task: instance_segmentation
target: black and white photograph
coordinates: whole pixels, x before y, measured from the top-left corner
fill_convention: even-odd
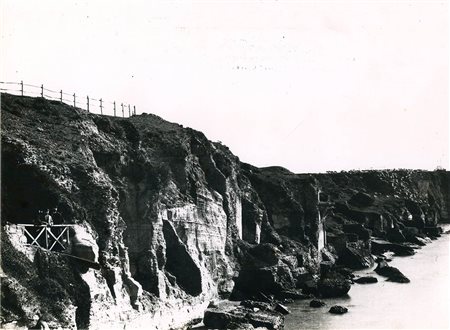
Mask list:
[[[0,1],[1,245],[0,329],[173,330],[239,329],[244,330],[450,329],[450,228],[449,1],[421,0],[110,0],[4,0]]]

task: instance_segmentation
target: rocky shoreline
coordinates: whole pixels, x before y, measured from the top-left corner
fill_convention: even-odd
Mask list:
[[[194,328],[203,329],[252,329],[261,327],[265,329],[282,329],[284,325],[284,315],[290,314],[289,305],[299,300],[310,300],[309,307],[314,308],[327,308],[326,298],[346,296],[353,284],[371,284],[378,283],[378,279],[372,275],[355,276],[351,269],[334,265],[321,273],[320,277],[302,289],[283,291],[278,295],[267,295],[260,291],[258,295],[253,295],[251,300],[246,300],[234,303],[228,300],[217,303],[211,303],[205,313],[201,324]],[[387,281],[402,283],[409,283],[410,281],[400,270],[387,264],[392,260],[391,255],[404,256],[403,252],[399,254],[395,251],[403,251],[412,248],[413,250],[420,249],[424,244],[417,245],[409,244],[398,244],[391,250],[392,243],[384,242],[383,254],[373,255],[377,266],[372,270],[377,274],[385,277]],[[450,230],[444,233],[441,227],[437,226],[426,242],[430,243],[434,240],[440,238],[442,234],[450,234]],[[331,314],[344,314],[348,312],[348,308],[337,305],[328,307]],[[414,251],[407,254],[413,255]],[[421,235],[422,238],[428,238]]]

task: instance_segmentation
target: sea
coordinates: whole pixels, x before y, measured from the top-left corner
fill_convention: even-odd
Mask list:
[[[355,272],[359,276],[370,275],[378,278],[378,283],[370,284],[353,284],[348,294],[343,297],[323,300],[327,305],[321,308],[309,308],[309,300],[298,301],[288,306],[292,314],[285,316],[285,330],[307,329],[450,329],[450,235],[445,233],[442,237],[417,250],[415,255],[406,257],[394,257],[389,264],[399,269],[404,275],[410,279],[410,283],[397,283],[386,281],[386,278],[378,275],[373,271],[375,267]],[[348,308],[348,313],[339,315],[329,313],[329,308],[334,305],[340,305]],[[444,232],[450,230],[450,225],[443,225]]]

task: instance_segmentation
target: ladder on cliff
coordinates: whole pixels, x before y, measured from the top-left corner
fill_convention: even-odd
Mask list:
[[[36,246],[48,250],[48,251],[61,250],[63,251],[67,249],[69,245],[71,237],[71,233],[70,228],[77,225],[70,225],[66,224],[60,225],[44,225],[22,224],[17,224],[17,226],[23,233],[27,240],[25,245],[30,246]]]

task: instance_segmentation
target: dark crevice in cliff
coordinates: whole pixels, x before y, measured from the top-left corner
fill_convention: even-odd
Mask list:
[[[52,209],[53,207],[58,206],[58,194],[53,186],[47,176],[31,165],[23,164],[10,153],[2,150],[2,218],[14,223],[32,223],[38,214],[38,210]]]
[[[259,232],[262,220],[262,211],[249,201],[243,198],[242,203],[242,239],[247,242],[252,243],[259,243]]]
[[[159,266],[155,265],[154,259],[149,251],[143,251],[140,253],[129,253],[130,265],[132,277],[139,282],[144,290],[157,296],[159,296],[158,279],[157,272]]]
[[[185,246],[180,240],[171,224],[167,221],[163,221],[163,231],[166,244],[166,255],[167,259],[165,269],[176,278],[176,283],[185,291],[189,294],[195,296],[199,295],[202,291],[201,280],[201,274],[199,269],[192,259]]]
[[[89,327],[90,320],[91,300],[89,286],[80,279],[79,278],[80,283],[75,296],[75,303],[76,307],[75,318],[76,324],[78,329],[88,329]]]

